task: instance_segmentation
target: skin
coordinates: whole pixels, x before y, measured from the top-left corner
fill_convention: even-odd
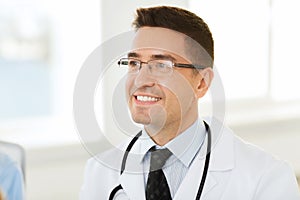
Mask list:
[[[161,77],[156,77],[150,74],[146,65],[144,64],[138,74],[128,74],[126,82],[126,91],[129,109],[133,120],[137,123],[143,124],[147,133],[157,145],[163,146],[185,130],[197,120],[198,116],[198,99],[204,96],[207,91],[213,77],[213,72],[209,67],[196,73],[192,69],[182,68],[174,68],[173,73],[167,76]],[[184,41],[185,35],[169,29],[154,27],[142,27],[137,32],[132,45],[133,50],[129,53],[129,57],[136,58],[144,62],[159,57],[166,57],[170,59],[175,63],[182,63],[191,64],[184,50],[185,46]],[[137,96],[153,97],[156,101],[141,101],[137,99]]]

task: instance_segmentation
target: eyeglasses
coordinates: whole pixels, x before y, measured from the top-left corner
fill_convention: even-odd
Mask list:
[[[133,58],[122,58],[118,61],[118,65],[121,67],[127,67],[128,69],[128,73],[133,74],[135,74],[139,72],[142,66],[142,64],[146,64],[148,68],[149,71],[152,75],[159,76],[167,75],[172,73],[174,67],[183,68],[203,69],[207,67],[189,64],[175,63],[173,61],[160,59],[150,60],[146,62],[141,62],[143,61]]]

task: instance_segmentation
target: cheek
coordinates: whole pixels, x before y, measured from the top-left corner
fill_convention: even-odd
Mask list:
[[[128,76],[127,76],[125,84],[125,90],[127,101],[129,98],[130,94],[133,87],[134,80],[132,79],[134,78],[132,78]]]
[[[186,103],[191,101],[191,99],[194,99],[195,95],[195,91],[189,78],[190,77],[185,77],[185,76],[179,73],[175,74],[167,81],[161,83],[167,91],[166,92],[170,98],[174,99],[184,105]]]
[[[187,94],[186,89],[183,87],[178,87],[174,89],[173,90],[168,92],[167,95],[167,100],[166,104],[170,107],[170,109],[177,112],[178,111],[183,109],[186,105],[190,105],[191,101],[194,98],[190,95],[192,94]]]
[[[163,91],[165,95],[165,103],[164,101],[165,108],[169,111],[167,112],[173,113],[180,112],[182,101],[181,89],[177,87],[168,87],[170,88],[163,87]]]

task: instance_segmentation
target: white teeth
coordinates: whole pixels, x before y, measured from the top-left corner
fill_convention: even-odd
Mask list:
[[[159,100],[159,98],[152,97],[146,96],[137,96],[137,100],[142,101],[146,102],[144,101],[150,101],[155,102]]]

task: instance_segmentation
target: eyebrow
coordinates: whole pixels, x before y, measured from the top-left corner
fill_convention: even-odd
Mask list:
[[[135,57],[136,58],[140,57],[140,54],[139,54],[135,52],[129,52],[127,55],[128,59],[130,57]]]
[[[155,55],[151,55],[151,59],[157,59],[172,60],[172,61],[176,60],[174,57],[168,54],[153,54]],[[141,57],[141,55],[135,52],[129,52],[127,55],[128,59],[130,57],[137,58]]]
[[[173,61],[176,60],[174,57],[168,54],[154,54],[156,55],[151,55],[151,59],[156,59],[169,60]]]

